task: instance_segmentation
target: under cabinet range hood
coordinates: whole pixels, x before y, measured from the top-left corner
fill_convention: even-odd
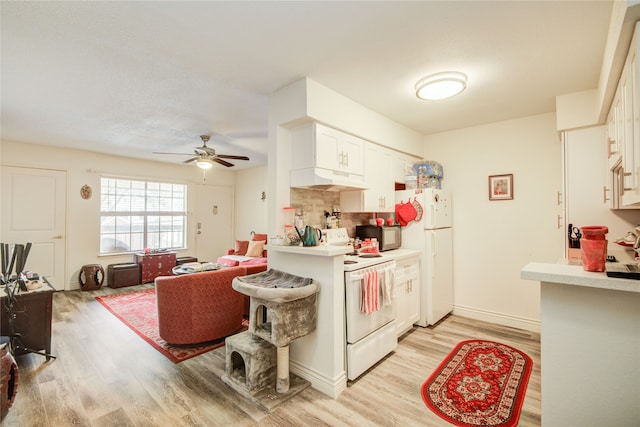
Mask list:
[[[290,187],[295,188],[305,188],[329,191],[343,191],[364,190],[368,189],[364,182],[363,176],[350,174],[336,171],[319,168],[305,168],[290,171]]]

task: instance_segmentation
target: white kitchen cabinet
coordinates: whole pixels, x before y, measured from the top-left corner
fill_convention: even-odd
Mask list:
[[[295,169],[312,168],[319,168],[338,172],[346,176],[364,176],[364,145],[365,141],[354,136],[318,123],[309,123],[291,130],[291,161]]]
[[[340,193],[340,205],[342,212],[395,212],[395,200],[394,196],[395,184],[393,173],[393,151],[373,143],[365,142],[365,172],[364,177],[366,185],[369,189],[360,191],[344,191]]]
[[[419,318],[420,304],[420,272],[419,259],[416,255],[415,257],[405,258],[396,261],[395,280],[395,305],[397,332],[399,336],[407,332]]]
[[[412,169],[413,164],[421,160],[420,158],[408,155],[404,153],[397,151],[392,152],[393,158],[393,176],[394,182],[399,183],[406,183],[406,176]]]
[[[639,117],[640,113],[639,109],[640,89],[638,73],[638,34],[640,27],[636,26],[636,30],[630,47],[628,60],[624,67],[628,72],[628,88],[629,98],[626,103],[625,123],[626,135],[623,156],[624,170],[622,192],[622,206],[628,206],[640,204],[640,122]]]
[[[638,71],[638,34],[640,28],[637,24],[634,33],[613,101],[607,118],[608,148],[607,176],[604,193],[611,209],[636,209],[640,208],[640,94],[640,89]]]

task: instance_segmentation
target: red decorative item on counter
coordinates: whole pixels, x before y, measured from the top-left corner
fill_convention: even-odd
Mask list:
[[[607,246],[608,242],[605,237],[608,232],[608,227],[604,226],[587,226],[583,227],[579,227],[584,237],[580,240],[582,255],[582,262],[584,271],[599,272],[604,272],[607,253]]]

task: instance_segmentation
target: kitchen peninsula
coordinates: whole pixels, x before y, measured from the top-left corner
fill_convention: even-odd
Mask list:
[[[541,370],[542,420],[544,426],[637,426],[640,419],[640,280],[608,278],[605,273],[589,272],[583,270],[582,266],[561,262],[557,264],[529,263],[521,271],[521,278],[541,282]]]
[[[269,245],[265,247],[269,252],[269,267],[302,277],[312,278],[319,286],[317,305],[317,327],[316,331],[291,343],[290,348],[290,368],[293,373],[309,381],[314,388],[335,399],[347,386],[345,314],[345,254],[353,251],[352,246],[324,245],[310,247]],[[416,255],[416,251],[401,249],[384,252],[386,259],[397,260]]]
[[[344,255],[353,250],[351,246],[332,246],[326,245],[309,247],[268,245],[264,247],[269,251],[269,267],[302,277],[312,278],[319,286],[317,305],[317,328],[315,332],[290,343],[290,368],[292,372],[311,382],[312,386],[323,393],[335,398],[345,389],[347,380],[345,368],[344,309]]]

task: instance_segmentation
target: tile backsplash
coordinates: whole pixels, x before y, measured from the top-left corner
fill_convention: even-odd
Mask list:
[[[339,192],[299,188],[290,188],[290,203],[293,208],[304,210],[305,225],[312,225],[321,228],[325,228],[324,211],[331,212],[334,206],[340,207],[340,196]],[[346,228],[348,233],[352,238],[355,234],[355,225],[368,224],[370,219],[375,218],[375,213],[341,213],[341,227]]]

